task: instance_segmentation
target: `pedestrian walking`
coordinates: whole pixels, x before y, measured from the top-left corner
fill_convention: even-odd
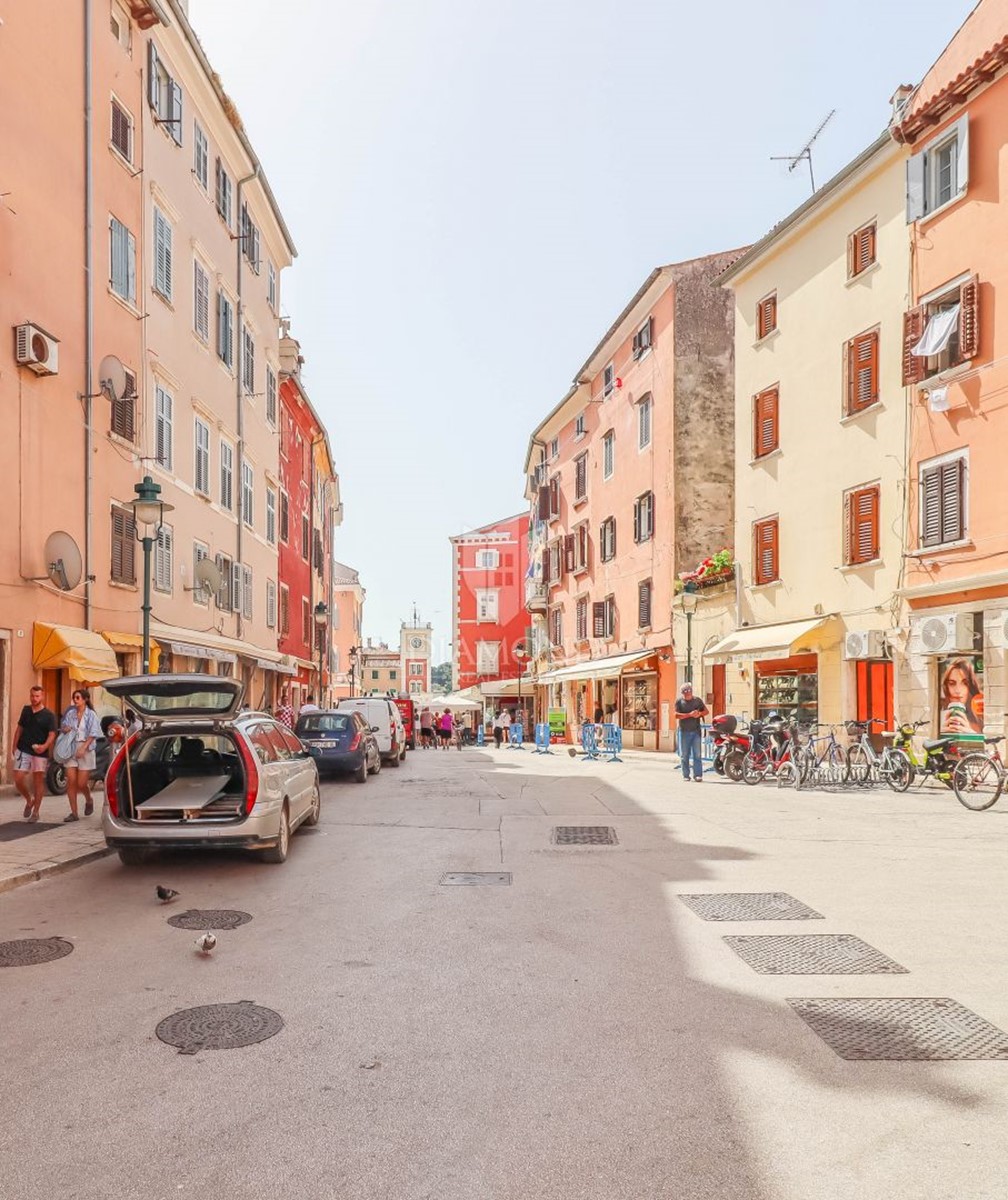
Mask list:
[[[440,718],[439,733],[442,749],[449,750],[453,731],[453,719],[450,710],[446,708]]]
[[[685,782],[690,780],[690,764],[692,759],[694,781],[702,782],[701,740],[702,742],[701,721],[709,712],[704,702],[693,694],[692,684],[684,683],[681,688],[681,698],[675,702],[675,716],[678,723],[680,746],[680,758]]]
[[[498,710],[493,720],[493,735],[497,750],[501,748],[504,730],[503,727],[502,711]]]
[[[282,690],[280,702],[276,708],[275,715],[277,720],[289,729],[293,730],[295,722],[295,716],[293,708],[290,702],[288,690],[285,688]]]
[[[319,712],[320,710],[317,704],[315,703],[314,694],[309,694],[306,701],[301,705],[299,714]]]
[[[84,816],[92,815],[93,801],[90,789],[90,777],[96,766],[96,741],[102,734],[100,722],[94,709],[87,689],[81,687],[73,692],[71,705],[62,716],[61,729],[64,733],[72,732],[74,736],[74,749],[72,757],[65,763],[67,782],[67,795],[71,811],[64,819],[64,823],[78,820],[78,795],[82,792],[85,802]]]
[[[23,817],[30,822],[37,822],[43,795],[43,786],[48,764],[48,755],[54,741],[58,726],[55,714],[44,705],[42,686],[35,685],[30,688],[29,703],[22,708],[14,734],[12,754],[14,762],[14,781],[19,793],[25,801]]]
[[[425,704],[420,714],[419,718],[421,737],[421,746],[424,748],[430,748],[433,743],[434,737],[434,717],[429,705]]]
[[[502,737],[505,743],[509,743],[510,739],[510,729],[512,722],[511,712],[504,707],[501,714]]]

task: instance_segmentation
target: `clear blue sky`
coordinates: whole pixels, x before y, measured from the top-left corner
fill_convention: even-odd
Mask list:
[[[752,242],[809,194],[807,168],[790,173],[769,156],[797,152],[830,108],[838,111],[815,147],[816,180],[823,182],[882,132],[896,86],[918,81],[973,6],[972,0],[921,0],[912,8],[869,0],[811,7],[792,0],[731,0],[695,5],[607,0],[420,0],[413,4],[380,0],[190,0],[190,19],[245,122],[301,253],[284,279],[283,305],[306,359],[305,384],[331,435],[346,507],[337,555],[359,570],[367,591],[365,633],[394,641],[414,602],[435,627],[437,658],[448,658],[451,621],[450,535],[522,509],[522,468],[529,431],[566,391],[575,371],[653,266]]]

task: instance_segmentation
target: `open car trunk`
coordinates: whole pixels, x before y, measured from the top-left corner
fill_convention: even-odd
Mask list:
[[[121,816],[142,823],[197,823],[233,821],[245,817],[246,780],[245,772],[234,737],[229,733],[194,729],[186,732],[151,733],[141,737],[131,749],[128,773],[124,764],[118,779]]]

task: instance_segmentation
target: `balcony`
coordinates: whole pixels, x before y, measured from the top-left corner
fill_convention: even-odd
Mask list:
[[[530,612],[546,612],[548,607],[549,591],[547,585],[539,581],[527,580],[525,588],[526,609]]]

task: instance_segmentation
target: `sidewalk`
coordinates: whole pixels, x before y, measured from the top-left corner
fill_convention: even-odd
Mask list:
[[[110,854],[102,835],[100,814],[103,797],[101,789],[94,791],[95,813],[89,817],[82,816],[79,822],[63,825],[63,818],[70,811],[66,797],[44,794],[39,823],[31,825],[22,819],[23,802],[14,788],[3,787],[0,791],[0,893]]]

